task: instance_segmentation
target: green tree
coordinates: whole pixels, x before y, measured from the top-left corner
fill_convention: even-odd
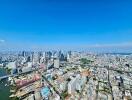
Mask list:
[[[85,58],[81,58],[80,61],[84,64],[88,64],[94,62]]]

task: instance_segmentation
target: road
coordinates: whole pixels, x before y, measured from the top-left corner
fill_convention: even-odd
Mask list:
[[[80,97],[79,100],[82,100],[80,99],[84,96],[82,95],[84,90],[86,86],[86,83],[85,83],[80,93]]]
[[[60,96],[61,100],[63,100],[63,98],[59,92],[59,91],[54,88],[54,87],[48,80],[45,76],[42,76],[49,85],[53,88],[56,93]]]
[[[109,72],[109,67],[108,69],[108,82],[110,89],[112,97],[112,100],[114,100],[113,91],[112,90],[112,86],[110,81]]]
[[[96,99],[94,100],[98,100],[98,95],[99,85],[99,81],[98,84],[96,87]]]

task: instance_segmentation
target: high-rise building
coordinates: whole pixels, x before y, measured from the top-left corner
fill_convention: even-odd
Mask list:
[[[62,61],[65,61],[65,57],[64,54],[61,54],[59,58],[61,62]]]
[[[52,52],[48,51],[50,52],[46,52],[46,57],[49,59],[51,59],[52,55]]]
[[[22,56],[25,57],[25,53],[27,52],[23,51],[22,52]]]
[[[70,63],[71,57],[71,52],[70,50],[67,54],[67,61],[69,61]]]
[[[0,63],[2,63],[2,57],[0,57]]]
[[[60,62],[59,64],[59,60],[60,59],[56,58],[54,60],[54,68],[59,68]]]
[[[76,77],[71,80],[68,84],[68,94],[71,94],[75,92],[78,81],[78,80],[80,77],[80,75],[77,75]]]
[[[34,52],[33,55],[33,64],[40,62],[39,61],[39,54],[36,52]]]
[[[31,57],[29,55],[27,58],[27,62],[31,62]]]

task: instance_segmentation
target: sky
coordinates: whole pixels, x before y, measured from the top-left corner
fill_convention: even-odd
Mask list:
[[[40,50],[51,49],[64,49],[89,50],[121,52],[131,52],[132,50],[132,9],[131,4],[132,6],[132,0],[0,0],[0,50],[21,50],[36,49]]]

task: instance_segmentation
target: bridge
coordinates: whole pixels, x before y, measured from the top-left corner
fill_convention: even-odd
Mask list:
[[[11,74],[13,75],[8,75],[2,76],[1,75],[0,80],[6,79],[13,76],[15,77],[21,74]]]
[[[5,79],[12,76],[13,75],[7,75],[0,77],[0,80]]]
[[[16,74],[12,74],[3,76],[0,77],[0,80],[6,79],[10,77],[15,77],[20,75],[23,74],[30,72],[36,71],[37,70],[41,68],[36,68],[38,69],[33,69],[29,71]]]

